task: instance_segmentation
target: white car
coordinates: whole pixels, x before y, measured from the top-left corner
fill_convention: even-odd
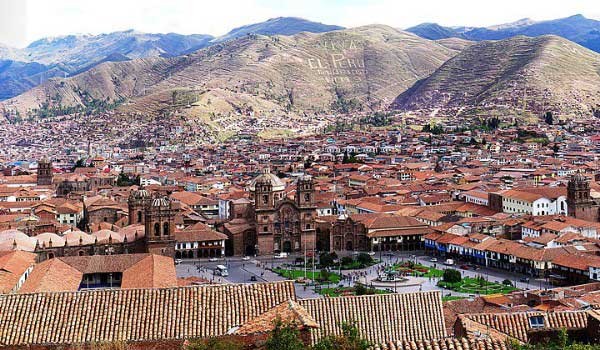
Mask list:
[[[178,265],[182,263],[182,259],[175,259],[175,265]]]
[[[429,260],[432,262],[437,262],[438,261],[437,258],[434,257]]]
[[[214,257],[210,258],[209,257],[209,262],[214,262],[218,261],[218,258]]]
[[[373,256],[376,254],[374,251],[370,251],[369,253],[368,251],[368,255]]]
[[[250,259],[250,257],[249,256],[245,256],[241,259],[244,261],[249,261]]]

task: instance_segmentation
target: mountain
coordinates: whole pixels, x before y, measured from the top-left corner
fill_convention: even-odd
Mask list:
[[[431,40],[435,40],[449,38],[463,38],[459,30],[449,27],[445,27],[435,23],[423,23],[406,29],[406,31],[413,33],[421,37]]]
[[[154,34],[142,33],[131,30],[106,34],[94,35],[71,35],[59,37],[41,39],[32,43],[23,50],[26,55],[31,61],[45,64],[62,63],[68,66],[80,68],[93,62],[98,61],[112,54],[120,54],[132,58],[137,58],[161,56],[175,56],[193,50],[205,47],[214,37],[207,35]]]
[[[18,110],[23,114],[48,102],[51,108],[86,105],[90,100],[127,101],[119,108],[118,112],[170,113],[201,121],[214,130],[235,130],[239,124],[258,117],[275,125],[289,124],[295,127],[294,118],[305,120],[318,113],[345,112],[385,108],[399,94],[419,80],[428,76],[458,51],[447,46],[463,47],[464,43],[447,41],[443,44],[385,26],[375,25],[322,33],[301,33],[291,36],[273,36],[251,35],[213,45],[188,55],[171,58],[151,58],[103,63],[88,71],[68,79],[53,79],[19,96],[3,102],[0,108]]]
[[[299,18],[293,17],[276,17],[263,22],[242,26],[234,29],[224,35],[213,40],[213,42],[221,42],[241,37],[250,34],[256,34],[269,36],[276,35],[293,35],[302,32],[320,33],[343,29],[343,27],[332,25],[328,25]]]
[[[0,100],[15,96],[52,77],[78,74],[104,62],[153,57],[172,57],[191,53],[205,47],[250,34],[275,35],[292,35],[303,31],[318,33],[341,29],[339,26],[327,25],[293,17],[280,17],[234,29],[224,36],[217,38],[202,34],[182,35],[174,33],[162,34],[150,34],[130,30],[97,35],[70,35],[37,40],[24,49],[16,49],[0,45],[0,61],[16,63],[6,67],[4,72],[0,72],[0,80],[5,83],[0,85]],[[44,67],[48,67],[48,71],[44,73]]]
[[[151,34],[141,33],[130,30],[108,34],[94,35],[73,35],[37,40],[24,49],[18,49],[0,46],[0,60],[1,64],[0,73],[0,100],[15,96],[29,89],[50,78],[80,73],[106,61],[119,61],[128,59],[159,56],[166,57],[175,56],[205,47],[214,37],[207,35]]]
[[[523,19],[512,23],[487,27],[476,28],[456,27],[444,27],[434,23],[426,23],[409,28],[406,30],[422,37],[433,40],[445,38],[454,37],[475,41],[490,40],[500,40],[520,35],[535,37],[545,35],[555,35],[560,36],[597,52],[600,52],[600,21],[586,18],[581,15],[575,15],[570,17],[553,20],[536,22],[530,19]]]
[[[504,110],[515,112],[531,112],[538,114],[548,111],[563,114],[584,114],[600,106],[600,54],[557,36],[524,37],[519,36],[499,41],[485,41],[470,46],[444,64],[429,77],[420,81],[399,96],[394,103],[395,107],[402,110],[439,109],[444,113],[451,114],[456,112],[477,114],[484,110]]]

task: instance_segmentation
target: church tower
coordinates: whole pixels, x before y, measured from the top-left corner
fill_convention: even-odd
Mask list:
[[[52,163],[45,157],[38,162],[37,179],[37,185],[41,185],[45,186],[52,185],[53,177],[52,167]]]
[[[311,207],[315,207],[314,188],[314,183],[311,176],[303,176],[298,179],[296,189],[296,203],[300,208]]]
[[[145,211],[151,202],[151,198],[149,192],[145,190],[138,190],[131,193],[128,200],[129,225],[140,224],[145,224]]]
[[[175,240],[174,236],[175,228],[175,220],[176,212],[172,205],[172,201],[167,197],[163,197],[155,193],[151,198],[146,205],[144,222],[145,226],[145,233],[146,249],[148,253],[156,254],[175,257]]]
[[[596,222],[599,220],[599,215],[600,207],[593,202],[591,195],[590,180],[581,174],[575,174],[570,179],[567,186],[567,205],[568,215],[580,219]]]
[[[268,169],[263,172],[264,176],[259,176],[255,183],[255,193],[254,191],[255,209],[258,210],[269,210],[275,208],[275,195],[273,189],[273,184],[270,177],[266,175],[270,173]]]

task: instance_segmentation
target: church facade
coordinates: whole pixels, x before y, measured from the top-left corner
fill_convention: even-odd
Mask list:
[[[315,225],[316,211],[314,182],[310,176],[303,176],[297,179],[294,199],[289,199],[286,195],[286,187],[282,180],[267,169],[254,179],[247,188],[250,193],[249,201],[240,201],[232,204],[232,220],[224,225],[224,229],[231,243],[229,253],[235,255],[268,255],[282,252],[293,253],[312,252],[316,247],[316,229]]]
[[[575,174],[570,179],[567,186],[567,197],[568,215],[580,219],[595,222],[600,222],[600,203],[594,200],[591,196],[590,180],[582,174]]]

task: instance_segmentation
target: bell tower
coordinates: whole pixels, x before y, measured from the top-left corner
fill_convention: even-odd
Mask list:
[[[151,198],[146,206],[144,222],[145,226],[145,231],[146,251],[150,253],[174,257],[175,253],[175,240],[174,236],[175,228],[175,218],[176,212],[172,206],[172,201],[167,197],[163,197],[155,193]]]
[[[131,193],[128,200],[129,225],[140,224],[145,224],[145,211],[149,204],[151,200],[149,192],[145,190],[139,190]]]
[[[303,176],[298,179],[296,189],[296,203],[300,208],[309,207],[314,207],[315,203],[314,192],[314,183],[311,176]]]
[[[255,184],[255,194],[254,192],[255,208],[257,210],[272,210],[275,206],[275,197],[273,189],[273,185],[268,177],[260,177]]]
[[[52,165],[51,161],[50,161],[45,157],[38,162],[37,179],[37,185],[41,185],[45,186],[52,185],[53,178]]]
[[[600,212],[600,207],[592,200],[591,195],[590,180],[581,174],[575,174],[570,179],[567,186],[567,209],[568,215],[580,219],[596,222],[599,220]]]

